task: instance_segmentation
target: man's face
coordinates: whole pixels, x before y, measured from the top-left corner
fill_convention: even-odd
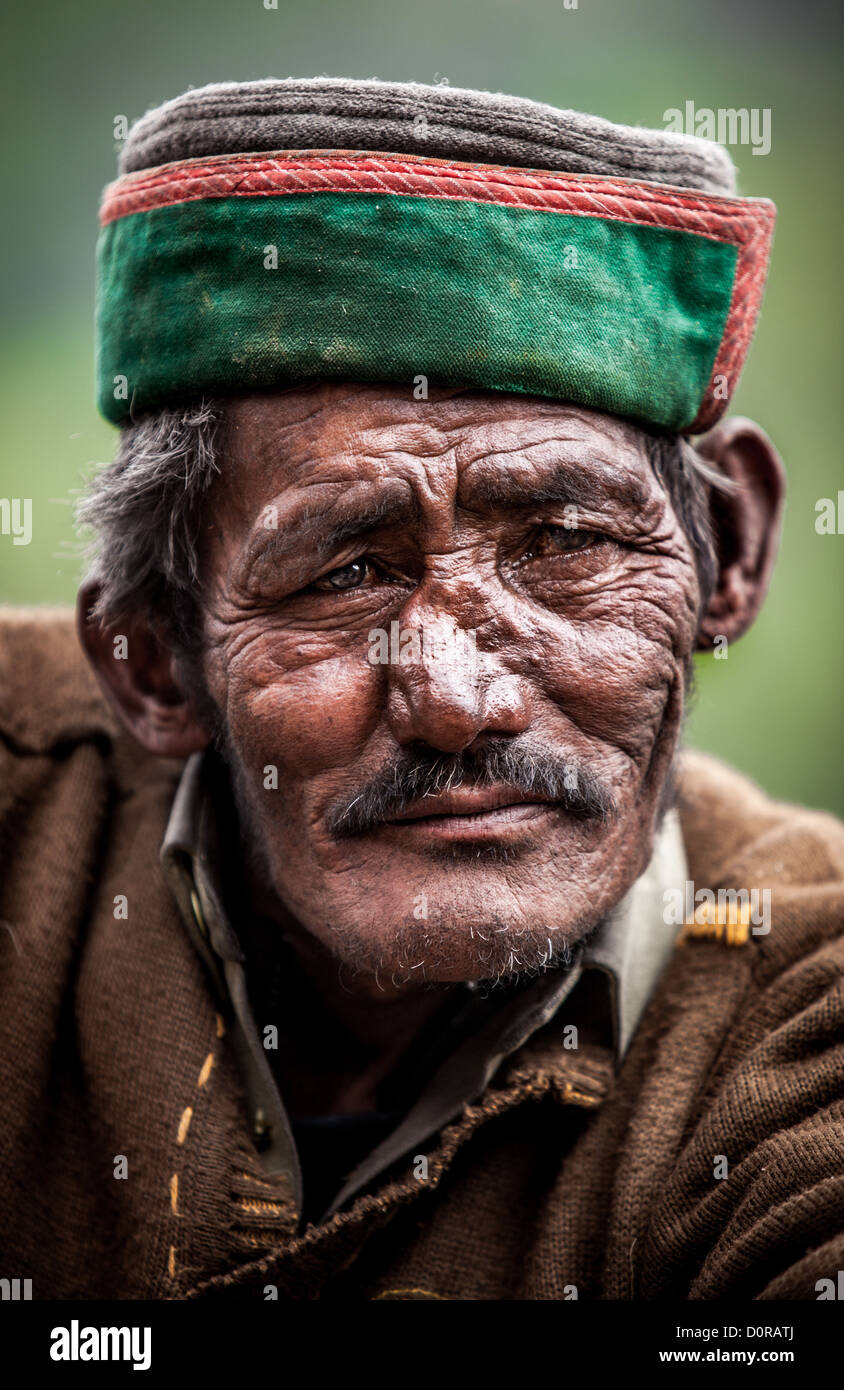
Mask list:
[[[210,497],[203,555],[207,580],[205,679],[222,718],[242,823],[275,892],[299,923],[354,969],[389,984],[480,979],[538,967],[590,928],[617,902],[646,865],[682,722],[685,674],[694,644],[699,596],[693,554],[634,426],[583,408],[501,394],[442,392],[417,402],[400,388],[327,386],[232,402],[227,413],[224,470]]]

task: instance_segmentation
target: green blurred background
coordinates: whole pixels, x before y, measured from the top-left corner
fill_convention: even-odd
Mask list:
[[[0,535],[0,599],[17,603],[70,602],[81,570],[69,504],[94,463],[110,458],[115,436],[93,408],[92,336],[93,258],[99,190],[116,172],[114,124],[186,89],[212,81],[324,74],[429,82],[501,90],[635,124],[663,126],[663,112],[693,99],[696,107],[771,108],[772,151],[765,157],[734,146],[742,193],[771,196],[780,209],[772,269],[758,335],[733,408],[762,422],[784,457],[790,480],[782,553],[767,606],[752,632],[721,661],[702,657],[688,739],[750,773],[775,795],[844,812],[842,765],[842,642],[840,612],[844,536],[815,533],[815,502],[843,488],[839,435],[841,384],[841,34],[833,10],[813,0],[796,5],[779,0],[581,0],[569,10],[562,0],[425,0],[319,0],[267,10],[264,0],[84,0],[62,7],[54,2],[8,12],[2,23],[6,66],[0,91],[3,125],[2,277],[6,328],[2,350],[0,496],[33,498],[33,540],[27,547]]]

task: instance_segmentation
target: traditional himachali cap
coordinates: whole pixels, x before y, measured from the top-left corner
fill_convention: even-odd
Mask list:
[[[776,210],[768,200],[737,197],[733,164],[723,147],[691,136],[624,126],[520,98],[439,86],[318,78],[223,84],[193,90],[146,114],[131,130],[121,154],[121,175],[103,194],[98,252],[97,369],[100,410],[114,423],[204,396],[268,390],[319,379],[442,384],[542,395],[607,411],[659,430],[693,433],[709,429],[723,412],[736,385],[758,316]]]

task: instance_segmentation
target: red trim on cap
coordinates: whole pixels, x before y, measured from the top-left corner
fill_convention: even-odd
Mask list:
[[[697,416],[686,432],[692,434],[703,433],[712,427],[724,413],[735,390],[754,334],[766,281],[776,212],[774,204],[766,200],[752,200],[757,211],[754,232],[740,245],[729,312],[711,376]]]
[[[716,422],[729,401],[715,396],[719,376],[726,379],[728,395],[732,394],[749,347],[764,287],[775,214],[774,205],[768,200],[711,195],[655,184],[602,176],[552,172],[360,151],[305,151],[243,154],[185,160],[122,177],[105,189],[100,214],[102,226],[121,217],[190,201],[237,196],[287,196],[306,193],[334,192],[458,199],[678,230],[735,245],[738,256],[731,306],[709,384],[691,432],[701,432]]]

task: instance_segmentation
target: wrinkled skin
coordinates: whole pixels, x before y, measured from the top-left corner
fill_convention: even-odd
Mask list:
[[[233,462],[211,505],[215,528],[204,557],[215,581],[207,596],[207,685],[224,718],[252,828],[264,847],[274,885],[296,919],[342,957],[399,980],[415,969],[437,980],[464,980],[535,962],[592,926],[642,871],[651,853],[655,818],[682,722],[684,674],[694,646],[699,598],[693,555],[633,426],[588,412],[509,397],[447,399],[422,418],[417,405],[371,390],[237,402],[226,441]],[[620,809],[614,824],[580,823],[555,806],[535,802],[476,831],[511,849],[505,860],[445,858],[426,821],[404,821],[340,841],[326,831],[326,811],[341,797],[351,798],[397,751],[419,742],[453,753],[491,735],[526,736],[590,768],[612,786]],[[426,661],[410,648],[408,663],[371,664],[368,634],[397,620],[403,630],[475,632],[477,659],[457,646],[449,659]],[[374,530],[322,548],[319,541],[339,519],[369,513],[375,503],[395,508]],[[364,555],[373,562],[358,587],[332,591],[324,578]],[[331,504],[335,513],[298,542],[294,518]],[[531,502],[529,493],[561,482],[561,469],[574,476],[557,501]],[[278,766],[278,790],[264,790],[264,768]],[[563,508],[571,495],[580,498],[574,528]],[[557,550],[559,538],[582,549]]]
[[[226,412],[222,472],[210,495],[201,545],[206,641],[202,675],[222,726],[251,871],[250,897],[294,942],[326,1016],[297,1016],[284,1065],[304,1107],[347,1110],[372,1102],[373,1088],[431,1009],[421,985],[501,977],[550,964],[616,904],[648,863],[684,721],[684,682],[695,645],[742,635],[762,603],[775,551],[783,487],[782,465],[759,428],[744,420],[718,427],[701,451],[741,486],[734,501],[716,511],[722,574],[704,614],[692,550],[634,426],[598,412],[547,400],[494,393],[441,391],[420,402],[399,386],[324,385],[232,400]],[[460,790],[417,802],[402,818],[347,837],[331,830],[331,811],[354,800],[376,774],[412,750],[477,751],[489,739],[529,744],[593,775],[614,797],[615,813],[604,821],[501,787]],[[112,661],[109,634],[89,618],[96,584],[80,592],[80,634],[104,687],[134,735],[152,752],[180,758],[208,743],[210,732],[179,676],[178,662],[143,618],[129,628],[129,662]],[[409,648],[403,661],[373,665],[371,632],[408,631],[449,639],[458,630],[475,634],[475,654],[452,643],[440,661]],[[349,1039],[367,1038],[366,1063],[350,1063],[333,1090],[327,1077],[345,1064],[320,1052],[325,1021],[342,1015]],[[278,787],[266,787],[267,769],[275,767]]]

